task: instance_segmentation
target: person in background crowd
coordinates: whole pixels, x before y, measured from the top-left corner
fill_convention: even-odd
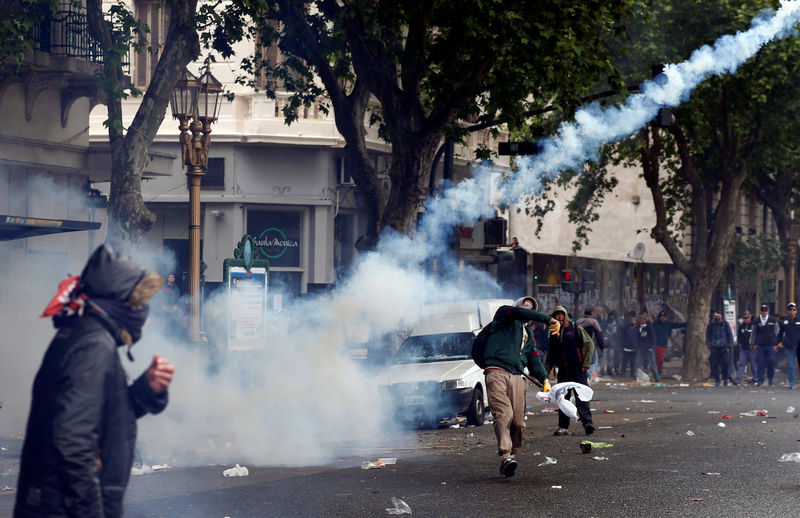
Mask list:
[[[621,370],[621,375],[624,375],[625,371],[629,368],[631,379],[636,379],[636,374],[638,350],[638,338],[636,318],[636,314],[633,310],[626,315],[627,321],[622,330],[623,338],[623,354]]]
[[[755,323],[756,329],[755,343],[757,347],[757,367],[758,365],[757,385],[761,386],[766,378],[770,386],[774,384],[775,356],[775,348],[780,328],[775,318],[769,314],[769,308],[765,303],[761,308],[760,314]]]
[[[548,373],[555,367],[558,369],[557,376],[558,383],[571,381],[588,385],[587,373],[590,367],[594,346],[592,339],[584,329],[568,318],[567,310],[562,306],[556,306],[551,315],[560,325],[560,329],[550,335],[549,351],[544,365]],[[572,389],[568,391],[575,396],[577,411],[587,436],[595,432],[589,403],[580,400]],[[568,416],[559,409],[558,416],[558,428],[553,435],[559,436],[567,434],[570,421]]]
[[[486,325],[492,326],[486,343],[483,361],[486,380],[489,408],[494,417],[494,429],[498,444],[498,453],[501,458],[500,473],[506,477],[514,476],[518,465],[515,454],[521,450],[523,443],[523,433],[525,429],[525,398],[526,382],[522,374],[527,366],[530,375],[544,385],[545,392],[550,390],[547,374],[532,335],[528,332],[526,323],[533,321],[548,323],[556,333],[560,323],[549,316],[536,310],[538,303],[535,298],[527,296],[517,300],[513,306],[502,305],[496,312],[493,321]]]
[[[737,384],[741,384],[743,375],[746,367],[749,361],[752,377],[751,384],[757,383],[757,353],[755,343],[755,329],[750,312],[746,312],[742,314],[742,319],[737,331],[737,339],[739,350],[739,361],[735,381]]]
[[[733,344],[733,336],[729,325],[722,319],[722,315],[720,311],[715,310],[712,314],[712,318],[707,327],[706,334],[706,344],[710,352],[709,358],[711,374],[715,381],[715,385],[719,388],[721,379],[724,381],[724,385],[728,387],[729,374],[728,370],[730,349]]]
[[[636,335],[639,366],[646,372],[646,365],[650,367],[655,381],[660,383],[660,377],[655,360],[655,332],[651,323],[649,323],[647,313],[642,310],[637,319],[637,324]]]
[[[787,372],[790,391],[795,388],[795,375],[794,366],[796,361],[800,364],[800,358],[798,358],[798,345],[800,342],[800,318],[798,318],[797,307],[794,302],[790,302],[787,306],[787,310],[788,316],[782,319],[779,324],[780,329],[776,349],[784,349],[787,362]]]
[[[587,308],[584,312],[582,317],[576,321],[577,325],[584,329],[593,341],[595,346],[590,367],[587,373],[588,379],[592,381],[596,380],[596,370],[599,363],[599,359],[598,355],[602,355],[605,348],[603,333],[602,328],[598,320],[594,318],[593,309]]]
[[[656,344],[655,351],[655,359],[659,375],[663,374],[663,363],[669,340],[672,330],[686,327],[686,323],[673,322],[667,320],[667,316],[664,311],[660,311],[656,321],[652,325],[655,332],[655,340]]]
[[[615,309],[608,313],[608,318],[601,321],[601,325],[603,328],[603,335],[606,348],[601,363],[601,372],[608,376],[614,375],[621,376],[622,352],[622,328],[623,324],[618,320],[618,314]]]

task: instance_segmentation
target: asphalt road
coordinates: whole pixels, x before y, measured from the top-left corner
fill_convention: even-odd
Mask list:
[[[534,399],[530,389],[525,449],[518,456],[520,466],[514,478],[501,477],[492,426],[415,431],[415,442],[389,433],[380,445],[353,446],[335,465],[306,468],[249,466],[249,477],[226,478],[221,475],[226,466],[178,467],[132,478],[126,498],[126,517],[387,517],[394,496],[407,504],[415,516],[432,517],[616,517],[800,517],[800,463],[778,461],[783,454],[800,451],[800,431],[797,411],[787,412],[789,406],[800,408],[800,393],[780,386],[759,388],[682,386],[672,379],[663,386],[594,384],[593,417],[598,430],[590,439],[610,443],[613,447],[582,454],[579,443],[586,438],[579,425],[572,425],[573,436],[554,437],[556,414],[540,412],[545,406]],[[14,464],[20,441],[4,439],[0,453],[0,485],[15,486]],[[362,461],[395,456],[398,462],[381,469],[361,470]],[[0,517],[11,516],[14,491],[0,491]],[[755,410],[766,410],[767,416],[739,416]],[[557,463],[541,466],[547,456]]]

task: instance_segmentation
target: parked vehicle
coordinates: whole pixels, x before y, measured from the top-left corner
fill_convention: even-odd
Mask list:
[[[447,424],[465,419],[468,424],[479,426],[484,423],[487,405],[485,378],[483,372],[470,357],[473,339],[480,330],[491,321],[497,309],[504,304],[511,305],[514,301],[502,299],[483,299],[443,303],[423,306],[421,320],[414,326],[409,336],[404,340],[386,368],[376,378],[380,391],[393,407],[395,418],[407,422],[423,422],[433,424]]]

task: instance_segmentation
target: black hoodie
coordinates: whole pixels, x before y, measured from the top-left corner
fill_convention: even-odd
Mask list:
[[[123,325],[92,305],[92,301],[105,300],[121,307],[147,271],[131,260],[118,256],[105,244],[93,254],[83,272],[79,291],[89,298],[82,314],[53,317],[59,331],[48,348],[34,382],[32,400],[23,449],[14,517],[117,517],[122,515],[122,501],[130,474],[136,439],[136,419],[148,412],[158,413],[167,405],[167,393],[153,394],[143,374],[129,387],[117,350],[121,343],[119,332]]]

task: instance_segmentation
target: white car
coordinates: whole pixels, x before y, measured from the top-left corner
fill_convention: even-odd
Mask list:
[[[487,404],[484,372],[471,360],[471,350],[473,339],[480,329],[491,321],[497,309],[502,305],[512,305],[514,301],[502,299],[485,299],[447,303],[425,306],[422,311],[422,319],[413,329],[410,336],[402,343],[386,369],[377,376],[376,381],[382,394],[391,402],[396,418],[405,421],[420,421],[444,424],[466,417],[467,423],[478,426],[484,423]]]

